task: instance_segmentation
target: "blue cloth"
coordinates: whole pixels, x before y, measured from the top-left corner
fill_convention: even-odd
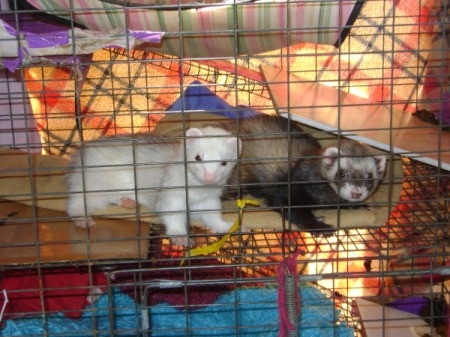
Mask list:
[[[230,337],[234,336],[247,337],[277,337],[278,331],[277,287],[242,288],[221,295],[215,303],[199,309],[186,311],[182,308],[179,310],[162,302],[150,309],[150,324],[152,331],[148,336],[156,337],[167,336],[186,336],[186,331],[193,337],[211,336]],[[96,303],[85,310],[81,318],[76,320],[67,318],[60,314],[47,316],[44,323],[41,317],[34,317],[5,321],[5,326],[0,332],[0,336],[21,336],[31,334],[38,336],[43,335],[43,323],[50,336],[58,335],[83,337],[92,336],[95,329],[97,336],[109,336],[110,327],[108,305],[108,297],[104,293]],[[354,337],[354,330],[338,322],[337,312],[331,300],[314,287],[310,286],[302,286],[300,290],[301,300],[301,313],[299,327],[299,335],[303,337]],[[128,296],[121,292],[114,292],[112,300],[114,311],[114,329],[117,336],[135,336],[141,322],[141,311],[138,305]]]
[[[167,110],[168,112],[172,111],[199,110],[204,110],[210,113],[222,115],[231,118],[246,118],[258,115],[259,113],[247,107],[233,107],[216,95],[199,81],[193,81],[186,89],[183,95],[176,100]]]

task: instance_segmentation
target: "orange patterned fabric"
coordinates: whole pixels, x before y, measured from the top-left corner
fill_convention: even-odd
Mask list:
[[[434,0],[415,1],[411,0],[371,0],[366,2],[352,27],[346,40],[338,47],[303,43],[282,51],[284,57],[277,61],[261,59],[264,63],[283,66],[302,79],[334,86],[342,90],[388,105],[392,103],[395,107],[410,112],[414,112],[422,91],[427,63],[434,38],[434,27],[436,22],[441,19],[438,15],[442,1]],[[280,51],[267,54],[275,56]],[[252,64],[255,69],[260,64]]]
[[[86,70],[80,69],[78,73],[73,72],[68,68],[47,67],[31,68],[26,72],[26,83],[43,144],[43,152],[48,154],[67,155],[80,140],[92,140],[104,135],[144,132],[151,131],[166,109],[179,97],[186,86],[195,80],[199,80],[207,85],[220,97],[232,105],[248,105],[252,102],[257,107],[268,109],[272,107],[267,91],[262,87],[254,94],[243,92],[236,97],[235,91],[227,85],[227,71],[220,73],[216,71],[215,77],[211,77],[212,71],[210,66],[204,66],[186,63],[181,67],[175,59],[167,59],[162,56],[139,52],[128,53],[122,50],[102,50],[93,54],[92,62]],[[217,86],[211,80],[225,81],[225,85]]]
[[[162,114],[192,81],[199,80],[232,105],[250,105],[253,109],[273,113],[273,107],[259,72],[259,65],[267,64],[288,68],[294,74],[307,81],[316,81],[331,85],[378,102],[394,105],[408,112],[414,112],[423,89],[424,76],[438,13],[441,2],[437,0],[424,0],[419,2],[411,0],[367,0],[346,39],[339,47],[304,43],[281,50],[233,61],[221,60],[203,60],[195,62],[140,51],[104,50],[94,53],[85,75],[75,72],[71,74],[68,68],[32,68],[27,71],[27,88],[32,99],[34,113],[40,129],[45,153],[65,154],[73,143],[115,133],[143,132],[151,130]],[[437,100],[443,100],[442,94]]]

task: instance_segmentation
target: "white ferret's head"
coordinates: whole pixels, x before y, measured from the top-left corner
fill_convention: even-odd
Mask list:
[[[242,145],[239,139],[223,129],[216,127],[209,126],[200,128],[190,128],[186,133],[186,146],[188,166],[188,170],[200,184],[209,185],[225,184],[229,177],[236,163],[240,153]]]
[[[321,167],[323,176],[329,180],[331,186],[340,197],[351,202],[361,202],[367,199],[375,190],[385,174],[386,164],[386,157],[383,155],[372,155],[371,148],[366,145],[354,141],[344,140],[337,146],[332,146],[325,149]]]

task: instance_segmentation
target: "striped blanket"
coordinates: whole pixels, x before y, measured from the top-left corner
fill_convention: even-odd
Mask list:
[[[167,1],[141,1],[67,0],[27,0],[34,7],[63,18],[70,19],[92,30],[108,32],[118,28],[141,31],[161,31],[167,33],[162,43],[142,45],[141,49],[172,55],[187,57],[223,57],[247,54],[255,54],[277,49],[301,42],[308,42],[324,44],[332,44],[338,41],[347,24],[350,24],[360,7],[357,0],[333,1],[296,1],[274,0],[269,2],[264,0],[246,1],[203,2],[171,0]]]

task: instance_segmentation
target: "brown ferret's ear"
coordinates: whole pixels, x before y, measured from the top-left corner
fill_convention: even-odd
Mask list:
[[[384,176],[386,169],[386,156],[382,155],[376,155],[374,157],[377,167],[378,174],[380,179]]]
[[[335,161],[338,157],[340,153],[338,148],[333,146],[325,149],[325,150],[323,153],[324,158],[323,156],[322,162],[327,168],[331,168],[334,164]]]

